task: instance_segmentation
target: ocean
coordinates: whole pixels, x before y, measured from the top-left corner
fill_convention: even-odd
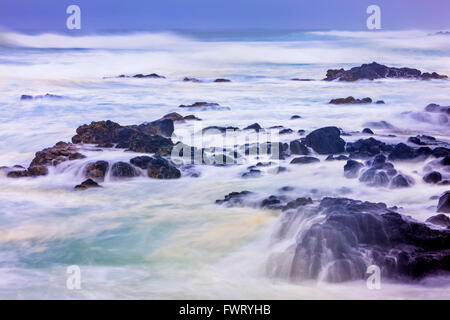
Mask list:
[[[350,68],[375,61],[392,67],[407,67],[450,75],[450,36],[432,35],[433,31],[329,31],[228,32],[139,32],[74,36],[51,34],[28,35],[4,31],[0,35],[0,166],[29,165],[35,153],[60,141],[70,141],[79,125],[108,119],[126,126],[158,119],[170,112],[195,115],[203,121],[175,124],[174,141],[183,140],[187,132],[214,125],[244,127],[258,122],[262,127],[281,126],[293,129],[292,133],[279,137],[284,143],[299,138],[298,130],[311,131],[324,126],[337,126],[352,135],[342,137],[349,143],[365,136],[360,132],[368,122],[387,121],[395,128],[395,137],[380,128],[376,138],[389,143],[405,142],[409,136],[430,135],[450,144],[450,124],[422,117],[421,113],[428,104],[450,105],[449,81],[423,81],[400,79],[350,82],[322,81],[328,69]],[[324,280],[292,282],[289,277],[267,271],[271,260],[293,244],[292,239],[277,243],[273,235],[280,222],[278,212],[257,208],[219,206],[214,201],[234,191],[250,190],[264,197],[285,186],[295,187],[297,193],[317,199],[326,196],[339,196],[343,187],[349,189],[348,197],[400,207],[399,212],[422,222],[436,213],[436,196],[446,191],[448,186],[427,184],[421,180],[424,163],[401,163],[395,166],[416,179],[416,185],[405,189],[372,188],[345,178],[341,161],[324,162],[325,156],[317,156],[323,161],[306,166],[290,166],[288,172],[276,175],[268,173],[257,179],[244,179],[240,176],[256,159],[244,159],[242,164],[233,166],[196,166],[199,177],[184,176],[176,180],[158,180],[140,177],[118,181],[108,177],[99,189],[77,192],[72,188],[82,181],[82,169],[89,160],[83,159],[51,168],[47,177],[12,179],[0,174],[0,298],[23,299],[299,299],[349,299],[450,298],[450,276],[432,276],[416,282],[401,282],[382,279],[382,290],[368,290],[365,279],[332,284]],[[128,160],[136,155],[119,149],[86,152],[90,160]],[[386,101],[383,105],[329,105],[331,99],[349,96]],[[217,103],[228,109],[181,112],[179,106],[198,101]],[[78,265],[81,271],[81,290],[67,289],[67,266]],[[164,75],[163,79],[116,78],[120,74],[131,75],[140,73]],[[43,95],[47,93],[64,96],[60,99],[20,100],[21,95]],[[214,146],[221,137],[211,136],[202,143]],[[185,77],[194,77],[204,82],[198,83],[181,81]],[[212,82],[217,78],[231,79],[229,83]],[[292,115],[300,115],[301,119],[291,120]],[[291,81],[292,77],[311,81]]]

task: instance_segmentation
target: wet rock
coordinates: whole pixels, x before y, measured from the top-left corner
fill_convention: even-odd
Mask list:
[[[191,120],[201,121],[202,120],[194,115],[188,115],[184,117],[184,120],[188,121]]]
[[[189,77],[185,77],[183,80],[184,82],[188,82],[201,83],[202,81],[198,79]]]
[[[405,160],[409,160],[414,159],[418,156],[415,149],[403,143],[399,143],[394,147],[388,158],[392,161]]]
[[[223,78],[217,78],[219,79],[215,79],[214,82],[216,83],[220,83],[231,82],[231,80]]]
[[[437,208],[437,212],[450,213],[450,191],[446,191],[439,199],[438,205]]]
[[[296,132],[301,136],[305,135],[306,131],[302,129],[300,129]]]
[[[298,208],[304,206],[314,203],[310,197],[301,197],[294,200],[290,201],[284,206],[282,208],[283,211],[285,211]]]
[[[213,133],[217,132],[224,133],[228,131],[238,131],[239,129],[239,128],[231,126],[224,127],[220,126],[210,126],[202,129],[202,133]]]
[[[406,188],[410,187],[414,184],[414,180],[410,177],[402,174],[398,174],[391,180],[390,187],[391,188],[395,189],[402,188]]]
[[[153,73],[145,75],[143,74],[137,74],[132,77],[134,78],[146,78],[161,79],[165,79],[165,77],[157,74],[156,73]]]
[[[431,103],[433,104],[430,104],[425,107],[425,111],[427,112],[436,113],[442,113],[449,114],[450,116],[450,106],[441,106],[437,104]]]
[[[353,160],[348,160],[345,166],[344,167],[344,176],[349,179],[358,178],[360,170],[365,166],[361,163],[357,161]]]
[[[42,176],[48,174],[48,170],[47,166],[56,166],[61,163],[67,161],[81,159],[85,158],[85,156],[78,152],[78,148],[74,145],[70,143],[59,142],[52,147],[43,149],[43,150],[36,152],[35,157],[31,162],[28,169],[28,173],[33,176]]]
[[[365,158],[372,157],[383,152],[389,152],[394,148],[381,141],[377,140],[373,138],[369,138],[367,139],[360,139],[355,142],[351,143],[347,143],[346,147],[346,151],[350,153],[350,158]]]
[[[441,181],[442,180],[442,176],[439,172],[435,171],[434,171],[427,174],[423,177],[423,180],[427,183],[431,184],[435,184]]]
[[[354,97],[350,96],[346,98],[341,98],[333,99],[328,103],[337,105],[344,104],[368,104],[372,103],[372,99],[368,97],[361,99],[355,99]]]
[[[258,169],[250,169],[250,170],[246,172],[241,175],[244,178],[256,178],[262,176],[262,171]]]
[[[439,225],[440,226],[449,228],[450,226],[450,219],[447,215],[443,214],[438,214],[427,219],[426,221],[435,225]]]
[[[382,100],[378,100],[377,99],[376,104],[384,104],[386,103]]]
[[[216,200],[216,204],[224,204],[228,206],[243,206],[246,198],[253,194],[252,192],[248,191],[242,191],[240,192],[232,192],[225,196],[226,197],[222,200]]]
[[[104,181],[107,171],[109,167],[109,163],[106,161],[99,160],[101,161],[92,162],[87,165],[85,171],[85,177],[88,178],[92,179],[96,181]]]
[[[148,175],[150,178],[161,179],[177,179],[181,177],[181,173],[176,167],[173,163],[168,160],[161,157],[137,156],[139,157],[132,158],[130,161],[131,164],[142,169],[147,170]]]
[[[290,120],[301,119],[302,119],[302,117],[298,115],[294,115],[292,116],[291,116]]]
[[[295,140],[290,142],[289,147],[291,154],[300,155],[307,155],[310,153],[306,145],[299,140]]]
[[[330,155],[324,160],[329,161],[346,161],[350,159],[346,156],[344,155],[332,156],[334,155]]]
[[[284,203],[283,199],[277,196],[272,195],[262,201],[261,204],[261,208],[276,210],[280,209],[283,207],[283,203]]]
[[[362,173],[359,179],[359,181],[364,183],[369,186],[374,187],[384,187],[388,186],[389,182],[389,178],[386,172],[385,171],[381,171],[374,168],[369,168]]]
[[[364,64],[359,67],[354,67],[349,70],[339,69],[331,69],[327,71],[326,78],[323,80],[330,81],[334,80],[345,81],[370,80],[389,78],[393,78],[402,79],[402,78],[423,80],[436,79],[446,79],[447,76],[434,73],[431,74],[427,73],[422,74],[420,70],[409,68],[401,68],[389,67],[374,62],[370,64]]]
[[[179,105],[179,108],[205,108],[209,107],[213,108],[221,106],[217,103],[201,102],[196,102],[190,105]]]
[[[275,260],[272,266],[276,276],[278,271],[280,276],[288,270],[290,279],[294,281],[313,279],[319,279],[331,282],[340,282],[361,279],[365,279],[367,267],[372,264],[380,267],[384,278],[399,279],[419,279],[432,274],[450,271],[449,261],[450,257],[450,231],[432,229],[425,224],[399,214],[393,208],[389,208],[384,204],[358,201],[344,198],[324,198],[318,206],[299,207],[295,213],[291,210],[283,213],[277,234],[280,241],[286,241],[292,237],[290,230],[300,229],[293,245],[294,252],[292,262],[284,260]],[[306,230],[297,226],[312,224]]]
[[[448,148],[442,147],[438,147],[432,150],[432,155],[437,158],[443,157],[450,156],[450,149]]]
[[[264,129],[257,123],[253,123],[255,124],[250,125],[243,129],[246,130],[256,130],[254,131],[258,132],[262,130]]]
[[[16,178],[31,177],[31,173],[27,170],[15,170],[7,173],[7,177],[12,178]]]
[[[310,147],[316,152],[320,154],[336,154],[344,152],[345,141],[340,137],[340,130],[336,127],[325,127],[323,128],[317,129],[312,132],[306,136],[305,140],[305,144]]]
[[[65,98],[63,96],[46,93],[45,95],[39,95],[32,97],[34,96],[28,95],[22,95],[20,99],[21,100],[28,100],[51,99],[61,99]]]
[[[20,100],[33,100],[33,96],[29,95],[21,95]]]
[[[114,177],[122,178],[126,178],[135,177],[139,175],[137,171],[129,164],[125,162],[120,161],[115,163],[111,166],[111,175]]]
[[[74,189],[77,190],[85,190],[91,188],[97,188],[101,187],[98,183],[91,179],[87,179],[80,184],[75,186]]]
[[[440,162],[441,165],[444,166],[450,166],[450,156],[445,156]]]
[[[279,131],[280,136],[281,135],[288,134],[292,134],[294,131],[293,130],[289,128],[286,128]]]
[[[298,157],[293,159],[290,163],[291,164],[308,164],[320,162],[320,161],[318,158],[305,156],[303,157]]]
[[[375,133],[369,128],[364,128],[362,131],[362,133],[373,135]]]

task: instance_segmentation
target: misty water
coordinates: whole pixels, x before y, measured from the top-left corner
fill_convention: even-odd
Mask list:
[[[279,138],[287,142],[299,138],[298,129],[309,131],[326,126],[337,126],[353,135],[342,137],[348,142],[367,136],[360,133],[367,122],[386,120],[397,129],[376,129],[376,138],[389,143],[404,142],[410,136],[426,134],[450,143],[450,127],[433,118],[423,119],[422,112],[429,103],[450,105],[450,81],[380,80],[349,83],[321,81],[329,68],[349,68],[374,61],[391,66],[408,66],[424,71],[450,75],[450,36],[431,36],[429,31],[367,32],[322,32],[236,33],[202,34],[146,33],[94,35],[73,38],[62,35],[27,35],[5,32],[0,35],[0,166],[29,165],[35,152],[61,141],[69,141],[81,124],[108,119],[126,126],[158,119],[170,112],[196,115],[202,122],[175,123],[174,141],[193,131],[212,125],[244,127],[256,122],[265,128],[282,125],[295,131]],[[196,166],[199,177],[184,175],[178,180],[158,180],[141,177],[125,180],[106,179],[101,188],[78,192],[72,188],[81,182],[83,167],[91,160],[127,160],[137,155],[120,149],[89,150],[88,145],[82,153],[89,157],[52,167],[47,177],[11,179],[0,173],[0,298],[148,298],[327,299],[450,298],[450,277],[429,277],[415,283],[400,283],[382,279],[382,290],[368,290],[364,280],[333,284],[322,281],[291,282],[288,278],[268,272],[270,260],[291,245],[295,238],[274,244],[273,235],[279,224],[279,212],[247,207],[228,208],[214,203],[232,191],[250,190],[263,197],[274,193],[283,186],[293,186],[297,194],[319,199],[325,196],[342,196],[342,187],[351,190],[344,196],[400,207],[399,211],[422,222],[436,213],[436,196],[447,190],[447,186],[429,185],[422,181],[424,163],[398,163],[395,167],[417,180],[413,187],[404,189],[373,188],[343,177],[343,161],[323,161],[305,166],[289,166],[290,159],[280,161],[289,171],[279,174],[267,173],[256,179],[242,179],[241,174],[257,159],[243,159],[242,164],[234,166]],[[329,105],[330,99],[351,96],[385,101],[385,105]],[[78,264],[82,273],[82,290],[66,289],[66,268]],[[231,110],[180,111],[179,105],[198,101],[215,102]],[[21,94],[40,95],[47,93],[62,95],[65,99],[20,101]],[[154,73],[165,75],[165,79],[114,78],[119,74]],[[201,83],[182,82],[183,77],[194,77],[205,81]],[[230,78],[231,83],[213,83],[216,78]],[[213,146],[220,137],[211,136],[207,142]],[[314,79],[310,81],[291,81],[292,78]],[[289,120],[294,115],[301,115],[301,119]]]

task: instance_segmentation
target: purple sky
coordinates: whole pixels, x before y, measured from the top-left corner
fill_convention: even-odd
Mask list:
[[[382,12],[382,29],[433,29],[446,30],[450,29],[450,0],[156,0],[2,0],[0,4],[0,27],[8,29],[35,33],[48,31],[59,32],[66,32],[66,6],[73,4],[80,5],[82,13],[82,32],[137,30],[162,30],[167,29],[204,30],[251,29],[301,29],[308,30],[315,29],[365,30],[366,26],[366,9],[368,5],[375,4],[380,5]]]

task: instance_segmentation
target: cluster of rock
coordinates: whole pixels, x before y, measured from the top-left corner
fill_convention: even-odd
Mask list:
[[[143,78],[160,79],[165,79],[165,77],[155,73],[150,73],[152,74],[136,74],[132,76],[130,76],[122,74],[117,77],[119,78]]]
[[[431,73],[422,73],[420,70],[411,68],[400,68],[390,67],[374,62],[370,64],[364,64],[359,67],[354,67],[349,70],[339,69],[329,69],[324,80],[329,81],[335,80],[344,81],[370,80],[390,78],[411,79],[425,80],[436,79],[447,79],[447,75],[440,75],[435,72]]]

